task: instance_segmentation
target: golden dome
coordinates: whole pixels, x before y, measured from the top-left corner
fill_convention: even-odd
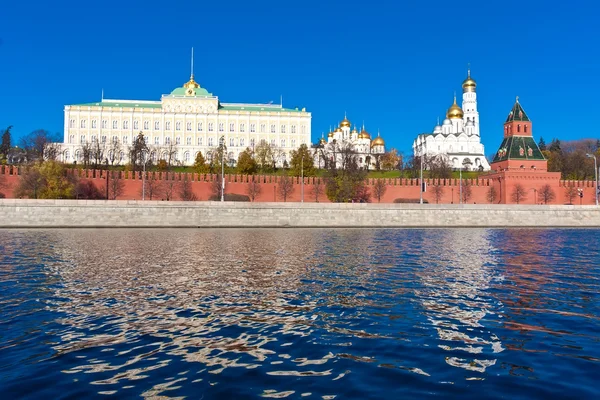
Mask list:
[[[351,133],[353,134],[357,134],[359,133],[356,127],[357,126],[355,126]]]
[[[364,125],[363,126],[362,131],[360,133],[358,137],[360,139],[369,139],[370,141],[371,137],[370,134],[366,131]]]
[[[328,138],[333,138],[334,136],[334,132],[329,132],[328,134]]]
[[[322,137],[319,141],[320,144],[325,144],[326,142],[326,140]]]
[[[342,129],[339,127],[335,129],[335,132],[342,132]]]
[[[463,81],[462,88],[463,88],[463,92],[474,92],[476,88],[476,81],[470,77],[470,70],[468,70],[468,74],[467,78]]]
[[[371,143],[371,147],[378,146],[385,146],[385,144],[384,139],[379,136],[378,135]]]
[[[195,83],[194,78],[193,74],[192,74],[189,81],[184,84],[183,87],[187,89],[190,88],[199,88],[200,86],[196,81]]]
[[[347,128],[351,127],[351,122],[347,119],[346,115],[340,124],[340,127],[349,127]]]
[[[448,119],[462,119],[464,115],[463,110],[457,105],[456,101],[456,97],[455,95],[453,105],[449,108],[446,115]]]

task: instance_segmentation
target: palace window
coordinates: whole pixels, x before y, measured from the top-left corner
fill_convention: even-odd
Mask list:
[[[144,121],[143,128],[144,130],[148,130],[149,128],[149,121]]]
[[[200,122],[198,124],[198,131],[202,132],[203,130],[203,124],[204,123]]]
[[[232,132],[234,132],[235,128],[235,124],[234,123],[230,123],[229,131]]]
[[[101,138],[101,142],[104,143],[106,143],[106,140],[107,138],[104,134]]]
[[[230,138],[230,147],[234,147],[235,146],[234,142],[235,144],[234,138]]]
[[[124,136],[123,139],[123,144],[126,144],[124,145],[128,144],[128,136]]]
[[[266,125],[265,124],[261,124],[260,127],[260,131],[261,133],[265,133],[266,129]]]
[[[72,128],[76,127],[75,126],[75,120],[73,119],[71,119],[69,123],[69,127]]]
[[[252,138],[250,140],[250,145],[253,149],[255,145],[255,140],[256,139]]]
[[[106,129],[107,127],[107,120],[102,120],[102,129]]]
[[[192,143],[192,138],[190,137],[189,136],[186,140],[186,144],[189,145],[193,144]]]
[[[86,120],[81,120],[80,123],[80,128],[86,128]]]
[[[271,125],[271,133],[275,133],[276,131],[276,127],[273,123],[273,125]]]
[[[181,144],[180,137],[176,137],[176,145],[180,145]]]
[[[304,134],[306,130],[306,126],[302,125],[301,128],[301,133]]]
[[[134,120],[133,125],[133,129],[137,130],[138,128],[139,130],[139,122],[138,120]]]
[[[241,123],[243,124],[240,124],[240,132],[243,132],[241,133],[245,132],[245,124]]]
[[[154,124],[154,128],[155,130],[159,130],[160,128],[160,123],[161,122],[157,121]]]
[[[285,125],[281,125],[281,133],[285,133],[286,127]]]
[[[154,139],[154,143],[155,145],[159,145],[159,141],[160,139],[157,135]]]
[[[213,132],[214,130],[214,123],[210,122],[208,125],[208,130],[209,132]]]
[[[292,134],[296,133],[296,127],[297,126],[293,125],[291,127],[291,132]]]
[[[198,146],[202,146],[203,142],[203,141],[202,137],[199,137],[198,140]]]
[[[255,124],[251,124],[250,127],[250,131],[251,133],[255,133],[256,129],[256,125]]]
[[[112,123],[112,129],[118,129],[118,121],[114,120]]]
[[[118,136],[113,136],[112,138],[112,142],[116,144],[118,141]]]
[[[176,122],[176,131],[180,131],[181,129],[181,122]]]
[[[170,121],[167,121],[165,124],[165,130],[169,130],[171,129],[171,125]]]
[[[170,137],[165,137],[164,140],[166,145],[168,145],[172,142],[171,141]]]
[[[124,121],[123,122],[123,129],[128,129],[129,123],[129,122],[130,121],[126,120]]]
[[[244,145],[244,138],[241,138],[240,141],[240,147],[243,147]]]
[[[75,159],[78,160],[80,159],[80,151],[78,150],[76,150],[75,155]]]
[[[93,129],[97,128],[97,120],[93,119],[95,120],[92,120],[92,127]]]
[[[285,147],[285,146],[286,142],[285,144],[285,139],[281,139],[281,146],[282,148]]]
[[[276,146],[276,142],[275,139],[271,139],[271,147],[275,147]]]
[[[297,140],[293,139],[291,141],[291,147],[295,148],[296,146],[296,141]]]
[[[261,139],[260,141],[260,145],[264,145],[262,146],[266,145],[266,140],[265,139]]]
[[[219,132],[223,132],[224,130],[224,125],[223,123],[219,123]]]
[[[94,143],[97,141],[96,135],[92,135],[91,138],[91,142]]]
[[[69,143],[73,143],[74,141],[74,135],[70,135],[69,138]]]
[[[192,124],[191,122],[187,122],[186,125],[186,130],[188,131],[192,131]]]
[[[190,154],[189,152],[185,152],[184,156],[184,160],[187,162],[191,161],[190,160]]]
[[[213,137],[209,137],[208,140],[208,146],[211,147],[212,147],[214,142],[213,141]]]

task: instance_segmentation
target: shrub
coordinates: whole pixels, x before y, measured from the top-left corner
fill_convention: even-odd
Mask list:
[[[420,203],[420,199],[404,198],[397,198],[392,202],[397,203],[410,203],[414,204],[414,203],[418,204]],[[429,202],[425,199],[423,199],[423,203],[427,203]]]
[[[231,193],[225,193],[224,198],[225,201],[244,202],[250,202],[250,197],[246,195]],[[220,196],[219,196],[214,195],[209,198],[209,201],[220,201]]]

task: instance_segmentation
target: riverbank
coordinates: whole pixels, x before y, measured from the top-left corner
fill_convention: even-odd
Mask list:
[[[451,205],[417,204],[366,204],[298,203],[186,202],[77,200],[44,200],[0,199],[0,228],[95,228],[138,227],[143,228],[183,227],[187,228],[214,227],[325,227],[345,228],[354,227],[390,227],[394,228],[413,227],[600,227],[600,208],[595,206],[558,205],[510,205],[458,204]]]

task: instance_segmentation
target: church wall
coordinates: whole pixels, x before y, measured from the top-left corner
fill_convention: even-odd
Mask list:
[[[472,194],[467,203],[488,204],[487,194],[491,186],[496,187],[497,197],[496,203],[513,204],[511,194],[517,184],[521,184],[527,191],[526,198],[519,204],[541,204],[540,190],[544,185],[549,184],[555,193],[555,199],[549,203],[557,205],[569,203],[566,197],[567,187],[574,187],[583,191],[582,204],[588,205],[595,204],[594,193],[594,181],[560,181],[560,173],[536,173],[517,171],[505,171],[500,173],[490,174],[478,179],[464,179],[463,184],[470,186]],[[419,201],[419,179],[393,178],[383,178],[387,188],[380,203],[392,203],[396,199],[407,199]],[[444,189],[439,204],[459,204],[460,183],[458,179],[444,179],[440,180],[426,179],[427,189],[422,198],[430,203],[436,204],[433,185],[439,185]],[[178,185],[186,176],[191,182],[192,190],[200,201],[206,201],[211,195],[211,184],[218,176],[211,174],[197,174],[171,173]],[[277,183],[281,177],[270,175],[255,175],[254,179],[260,181],[262,191],[256,202],[279,202],[283,201],[277,192]],[[142,187],[141,173],[123,172],[124,192],[118,199],[123,200],[140,200]],[[0,190],[8,198],[14,198],[14,190],[19,181],[21,168],[1,165],[0,174],[5,177],[6,188]],[[238,175],[226,175],[226,193],[247,194],[248,181],[252,180],[252,176]],[[105,170],[68,170],[83,180],[91,180],[104,194],[106,178]],[[304,183],[304,202],[316,202],[311,192],[318,177],[306,177]],[[287,199],[288,202],[299,202],[301,198],[301,189],[300,178],[293,176],[294,189]],[[319,196],[319,202],[328,203],[323,182],[322,192]],[[373,186],[378,179],[368,179],[369,191],[374,193]],[[167,172],[156,173],[156,178],[162,180],[166,179]],[[177,188],[174,192],[174,200],[180,200]],[[573,204],[580,204],[580,197],[574,197]],[[377,204],[377,199],[372,195],[372,202]],[[159,194],[154,200],[165,198]]]

